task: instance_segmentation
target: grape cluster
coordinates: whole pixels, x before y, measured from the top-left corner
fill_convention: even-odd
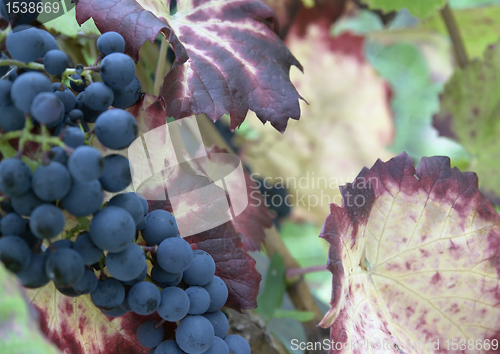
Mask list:
[[[20,23],[6,38],[7,53],[2,55],[0,70],[7,67],[0,82],[0,126],[5,140],[19,138],[17,153],[0,161],[0,260],[28,288],[39,288],[52,281],[60,293],[72,297],[89,294],[93,304],[109,317],[118,317],[130,312],[145,316],[156,312],[163,320],[159,322],[145,321],[137,330],[137,341],[153,353],[248,354],[251,348],[241,336],[227,335],[229,324],[221,309],[228,299],[228,289],[223,280],[215,275],[216,266],[213,258],[206,251],[194,250],[179,234],[175,216],[164,210],[149,211],[148,202],[136,193],[124,192],[131,182],[129,159],[116,152],[110,152],[105,156],[90,144],[95,137],[108,150],[126,149],[137,138],[137,124],[134,117],[125,110],[141,98],[141,85],[135,74],[135,63],[125,53],[125,40],[116,32],[107,32],[99,37],[97,44],[101,60],[90,67],[68,68],[69,60],[49,32]],[[164,322],[178,322],[174,341],[166,334],[163,326]],[[67,220],[76,220],[78,225],[67,231]],[[26,158],[28,142],[37,145]],[[115,195],[105,203],[105,192]]]

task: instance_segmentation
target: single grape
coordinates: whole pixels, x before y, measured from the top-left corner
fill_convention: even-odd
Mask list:
[[[45,253],[50,254],[54,252],[56,250],[65,248],[74,249],[74,242],[68,239],[61,239],[52,243],[52,245],[46,249]]]
[[[185,352],[181,350],[175,341],[176,340],[166,340],[159,344],[156,348],[154,352],[154,354],[185,354]]]
[[[84,145],[85,141],[85,136],[83,132],[80,128],[74,127],[68,127],[64,130],[63,134],[63,138],[62,139],[65,144],[73,148],[77,148],[79,146]]]
[[[29,191],[31,183],[31,171],[27,164],[16,158],[8,158],[0,162],[0,192],[12,197],[21,196],[25,194]]]
[[[190,308],[187,314],[194,315],[200,315],[206,312],[209,307],[210,303],[210,296],[207,291],[203,288],[198,286],[192,286],[184,290],[188,296],[190,300]]]
[[[183,275],[183,279],[188,285],[195,286],[202,286],[208,284],[212,279],[215,273],[215,268],[216,268],[214,259],[206,252],[202,250],[194,250],[193,253],[193,259],[189,267],[184,271]]]
[[[105,260],[106,268],[113,277],[121,281],[131,281],[141,275],[146,264],[145,254],[142,248],[133,242],[128,244],[123,251],[115,253],[108,253]],[[110,208],[109,206],[104,209]]]
[[[172,214],[167,211],[160,209],[151,211],[146,217],[145,220],[146,225],[142,231],[142,235],[148,245],[158,245],[164,240],[171,237],[176,237],[178,234],[178,226],[175,218]]]
[[[122,281],[123,284],[128,286],[132,286],[142,281],[144,281],[147,275],[148,269],[147,263],[145,261],[143,270],[140,275],[132,280],[128,281]]]
[[[156,263],[153,267],[151,271],[151,279],[160,287],[164,288],[172,286],[177,286],[181,281],[182,277],[182,273],[169,273],[165,271]]]
[[[61,201],[62,207],[75,216],[86,216],[97,212],[102,204],[103,202],[104,196],[102,188],[98,180],[92,180],[94,181],[84,182],[74,181],[73,185],[68,193]]]
[[[110,32],[103,33],[97,40],[96,44],[98,51],[104,54],[104,55],[108,55],[115,52],[122,53],[125,51],[125,41],[122,36],[118,33],[113,31],[108,31]]]
[[[21,216],[16,213],[9,213],[3,217],[0,221],[0,230],[1,234],[6,235],[20,235],[24,232],[26,228],[27,220],[23,219]]]
[[[103,251],[96,246],[92,241],[89,232],[84,232],[78,236],[75,242],[74,247],[75,251],[79,253],[83,260],[85,265],[91,265],[95,263],[99,262],[103,255]]]
[[[91,238],[95,245],[103,250],[107,250],[109,252],[116,253],[124,251],[134,239],[135,235],[135,224],[130,214],[121,208],[110,206],[104,208],[96,215],[95,215],[90,224],[90,232]]]
[[[208,284],[202,287],[209,293],[211,301],[210,305],[207,312],[214,312],[220,310],[225,304],[227,300],[228,296],[228,290],[226,285],[224,281],[220,278],[218,276],[214,276]]]
[[[167,272],[174,273],[180,273],[187,269],[190,265],[193,258],[193,252],[189,243],[181,238],[168,238],[161,242],[158,248],[157,255],[157,261],[161,268]]]
[[[72,89],[76,92],[82,92],[84,91],[86,86],[86,82],[85,78],[77,74],[74,74],[70,75],[70,83],[71,89]],[[80,84],[76,83],[75,79],[76,80],[82,80],[82,83]]]
[[[163,289],[160,293],[161,298],[160,303],[157,309],[157,313],[164,319],[170,322],[174,322],[179,321],[185,317],[188,313],[190,305],[189,298],[185,291],[177,287],[170,287]]]
[[[124,286],[117,280],[112,278],[108,278],[104,280],[99,280],[97,287],[91,294],[91,300],[94,305],[100,309],[109,310],[113,309],[120,306],[123,301],[125,297],[125,291]]]
[[[45,202],[40,199],[30,190],[19,197],[11,197],[11,203],[13,208],[15,212],[22,216],[30,216],[34,209]]]
[[[92,180],[97,179],[101,176],[104,166],[104,161],[99,150],[90,146],[83,145],[76,148],[70,156],[67,163],[69,171],[75,180],[83,182],[88,182]]]
[[[71,121],[77,123],[75,122],[82,121],[84,118],[84,113],[79,109],[74,109],[69,112],[69,117]]]
[[[63,165],[66,165],[68,158],[67,154],[63,148],[59,146],[56,146],[51,148],[49,153],[49,157],[52,161],[57,162]]]
[[[7,132],[18,130],[22,130],[25,125],[25,118],[24,113],[19,110],[15,107],[13,103],[10,103],[0,106],[0,127]]]
[[[71,177],[66,167],[62,164],[58,162],[53,161],[46,165],[42,165],[37,168],[33,174],[31,183],[32,189],[36,196],[42,200],[48,202],[52,202],[63,198],[69,191],[71,187]]]
[[[69,60],[67,56],[63,51],[55,49],[56,50],[51,50],[46,53],[44,57],[44,62],[43,62],[46,72],[52,75],[59,76],[65,71],[69,64]]]
[[[113,107],[125,109],[130,107],[136,103],[141,97],[142,93],[142,87],[139,80],[136,76],[131,83],[122,88],[113,89],[114,99],[112,105]]]
[[[225,338],[229,329],[229,325],[227,317],[226,317],[222,311],[214,311],[216,312],[206,313],[202,315],[202,316],[208,319],[211,323],[214,328],[215,336],[222,338]]]
[[[32,289],[39,288],[47,284],[50,280],[47,275],[45,271],[45,265],[47,260],[49,256],[47,253],[32,253],[28,267],[22,271],[16,274],[19,279],[24,287]]]
[[[151,320],[143,323],[139,326],[136,333],[136,337],[139,343],[143,346],[147,348],[153,348],[159,345],[163,340],[165,332],[163,326],[155,327],[156,321]]]
[[[117,192],[121,191],[129,186],[132,181],[132,178],[130,168],[129,161],[126,157],[116,154],[105,156],[104,161],[104,169],[102,174],[99,180],[103,186],[104,190],[111,192]]]
[[[242,337],[238,335],[229,335],[224,338],[224,339],[229,349],[231,354],[251,354],[251,350],[250,346],[246,340]]]
[[[213,328],[210,322],[205,318],[201,316],[189,316],[181,321],[176,330],[175,339],[179,347],[184,351],[190,354],[200,354],[209,350],[213,343],[215,337]]]
[[[144,219],[143,208],[142,204],[139,198],[135,195],[136,194],[134,192],[121,194],[116,195],[109,201],[108,206],[114,206],[122,208],[130,214],[134,220],[136,227]]]
[[[229,348],[225,341],[223,339],[216,336],[213,341],[212,345],[208,351],[204,352],[204,354],[230,354]]]
[[[81,294],[89,294],[93,292],[97,287],[98,283],[98,280],[93,270],[85,270],[85,272],[82,278],[75,284],[74,283],[73,289],[77,292]]]
[[[15,27],[14,27],[7,37],[5,43],[7,50],[12,58],[27,63],[34,61],[44,56],[46,52],[53,48],[54,43],[56,43],[52,36],[52,40],[46,36],[46,31],[44,31],[28,25],[20,25]]]
[[[110,310],[106,310],[100,309],[100,311],[105,315],[109,317],[114,318],[119,317],[127,313],[127,311],[122,309],[121,307],[118,307]]]
[[[36,95],[33,99],[31,106],[31,114],[34,119],[40,123],[49,125],[53,125],[58,122],[61,121],[64,116],[64,105],[54,93],[43,92]]]
[[[68,297],[78,297],[82,295],[78,293],[72,288],[74,287],[65,287],[59,286],[56,284],[54,284],[56,289],[62,294]]]
[[[127,111],[120,109],[112,109],[100,114],[95,125],[95,133],[100,142],[107,148],[117,150],[126,148],[136,139],[138,131],[137,123],[134,117]]]
[[[142,204],[143,208],[144,216],[146,216],[148,214],[149,210],[149,206],[147,201],[144,196],[138,193],[135,193],[136,195],[140,200]]]
[[[0,239],[0,260],[5,266],[8,269],[14,273],[20,272],[28,268],[30,262],[31,256],[31,252],[29,247],[27,243],[21,238],[17,236],[5,236]]]
[[[31,231],[38,237],[42,239],[49,239],[54,237],[61,233],[64,228],[65,223],[65,219],[64,215],[61,210],[55,206],[51,204],[42,204],[34,209],[31,215],[29,223]]]
[[[153,284],[149,282],[144,281],[136,284],[131,288],[127,296],[128,303],[133,312],[145,316],[151,314],[156,311],[160,303],[161,298],[160,293],[157,287]]]
[[[11,90],[11,97],[17,109],[25,113],[30,113],[32,102],[37,95],[43,92],[52,93],[51,82],[45,75],[37,72],[27,72],[20,75],[13,83]]]
[[[111,53],[104,58],[101,62],[100,69],[100,74],[103,81],[106,85],[112,88],[122,88],[131,83],[135,76],[135,65],[133,60],[128,56],[122,53]]]
[[[63,91],[57,90],[53,92],[56,96],[60,99],[64,106],[64,112],[66,113],[70,113],[76,106],[76,99],[73,93],[70,89],[64,86],[64,90]]]
[[[101,82],[94,82],[85,89],[85,94],[83,100],[85,104],[90,108],[97,111],[102,111],[107,110],[109,106],[113,103],[114,95],[112,90],[108,86]]]
[[[77,252],[70,248],[60,248],[50,254],[50,255],[46,262],[45,270],[48,278],[54,281],[54,283],[61,287],[71,287],[77,283],[84,276],[85,268],[82,258]]]
[[[8,80],[0,80],[0,105],[7,105],[12,103],[11,96],[10,94],[12,86],[12,82]],[[1,59],[7,59],[2,57]],[[0,67],[0,68],[4,68],[2,67]]]

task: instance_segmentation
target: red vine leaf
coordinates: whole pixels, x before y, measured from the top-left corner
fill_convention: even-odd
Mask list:
[[[331,214],[327,217],[321,234],[330,244],[328,268],[333,274],[333,284],[331,308],[320,325],[331,328],[331,339],[338,345],[329,353],[360,353],[381,351],[395,353],[425,353],[436,352],[459,353],[488,353],[492,351],[474,347],[465,351],[452,348],[452,339],[485,343],[500,340],[500,320],[498,282],[500,275],[500,217],[491,204],[479,191],[476,173],[463,172],[451,167],[449,157],[423,158],[416,171],[408,155],[404,153],[385,163],[378,160],[371,169],[364,168],[354,182],[341,187],[343,199],[342,207],[331,203]],[[419,350],[409,345],[420,345]]]
[[[112,30],[122,34],[127,42],[126,52],[138,60],[138,50],[146,40],[153,41],[161,30],[165,33],[176,55],[175,61],[165,78],[159,98],[165,106],[167,117],[173,116],[178,119],[205,112],[214,122],[226,113],[231,116],[231,129],[239,128],[249,110],[254,111],[263,123],[269,121],[280,133],[285,130],[289,118],[300,119],[299,101],[301,97],[290,81],[289,72],[292,65],[303,69],[278,36],[278,23],[276,15],[262,0],[178,0],[177,11],[172,17],[169,12],[169,1],[134,0],[80,0],[76,7],[77,19],[80,24],[92,17],[101,33]]]

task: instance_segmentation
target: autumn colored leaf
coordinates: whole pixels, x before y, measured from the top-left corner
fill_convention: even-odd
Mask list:
[[[441,8],[446,4],[446,0],[422,0],[418,1],[396,0],[363,0],[363,3],[365,3],[372,9],[377,10],[381,10],[384,12],[398,11],[404,8],[408,9],[412,15],[421,18],[425,18],[429,16]]]
[[[300,115],[299,101],[301,97],[289,79],[290,66],[294,65],[302,69],[301,65],[290,52],[277,35],[279,29],[276,15],[262,0],[240,0],[204,1],[178,0],[175,16],[169,13],[169,1],[127,0],[80,0],[77,5],[77,20],[81,24],[92,17],[101,32],[118,31],[126,40],[126,52],[138,59],[138,50],[146,40],[154,41],[160,30],[165,34],[176,55],[175,61],[165,79],[159,96],[166,109],[166,116],[178,119],[205,112],[215,122],[225,113],[231,115],[231,129],[239,128],[249,110],[254,111],[263,123],[269,121],[280,133],[285,130],[289,118],[298,119]]]
[[[490,353],[494,349],[492,341],[500,339],[498,301],[500,217],[491,204],[477,189],[477,174],[451,169],[449,157],[424,157],[416,170],[407,154],[403,153],[387,162],[377,161],[371,169],[364,168],[355,180],[340,188],[343,197],[342,206],[333,204],[320,235],[330,243],[328,268],[333,274],[331,310],[324,317],[321,326],[331,328],[331,339],[339,344],[329,353],[365,353],[369,352],[412,353]],[[473,345],[460,350],[452,348],[452,339]],[[488,343],[489,347],[477,347],[476,343]]]
[[[472,158],[469,168],[478,174],[481,190],[496,204],[500,205],[500,169],[498,163],[498,153],[500,146],[498,135],[500,131],[500,122],[498,118],[500,113],[500,41],[485,50],[484,60],[471,62],[465,69],[457,69],[447,84],[441,98],[441,111],[434,116],[434,125],[442,135],[455,140],[464,146]]]

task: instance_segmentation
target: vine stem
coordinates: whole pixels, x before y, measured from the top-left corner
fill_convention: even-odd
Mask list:
[[[326,271],[327,269],[326,265],[316,265],[318,266],[314,266],[302,268],[291,268],[287,269],[286,274],[286,278],[291,280],[298,276],[308,274],[315,272]]]
[[[168,42],[166,38],[164,38],[161,42],[159,57],[157,63],[156,71],[155,72],[154,91],[154,95],[158,96],[160,94],[161,86],[163,82],[164,77],[163,74],[165,69],[166,63],[166,56],[168,48]]]
[[[153,245],[155,246],[139,246],[145,251],[153,253],[156,253],[158,249],[158,245]]]
[[[467,53],[460,31],[457,23],[454,16],[453,12],[448,3],[440,11],[442,18],[445,24],[453,45],[454,54],[458,64],[461,69],[465,68],[469,61]]]

